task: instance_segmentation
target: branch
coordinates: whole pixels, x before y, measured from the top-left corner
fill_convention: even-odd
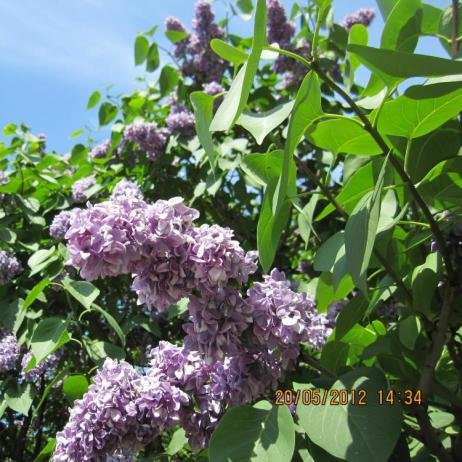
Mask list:
[[[451,44],[452,58],[455,59],[458,53],[459,49],[458,37],[459,33],[459,15],[458,0],[452,0],[452,31]]]
[[[419,388],[421,391],[424,399],[426,399],[431,390],[431,383],[433,379],[434,370],[440,357],[446,342],[446,335],[448,331],[452,305],[454,300],[455,292],[454,288],[447,284],[446,286],[444,299],[438,324],[433,336],[432,337],[432,345],[429,353],[425,361],[419,384]]]

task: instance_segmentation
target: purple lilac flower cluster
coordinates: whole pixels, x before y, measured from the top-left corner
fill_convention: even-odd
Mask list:
[[[159,382],[149,381],[126,362],[106,359],[104,365],[94,378],[94,382],[82,399],[76,401],[71,411],[69,421],[63,430],[57,434],[57,445],[53,458],[53,462],[63,462],[71,460],[77,462],[103,460],[120,450],[124,454],[135,452],[148,443],[172,420],[179,420],[176,415],[182,402],[189,398],[177,389],[162,389],[161,393],[154,393],[160,390],[163,384]]]
[[[0,170],[0,186],[7,184],[9,181],[8,177],[5,171]],[[1,193],[0,194],[0,206],[3,202],[5,197],[5,194]]]
[[[75,203],[83,203],[87,201],[88,197],[86,193],[88,189],[95,185],[96,181],[94,177],[90,176],[79,180],[75,182],[72,186],[72,197]]]
[[[181,60],[181,70],[184,76],[188,76],[199,82],[203,82],[220,81],[226,68],[225,62],[218,56],[213,51],[210,46],[210,41],[215,38],[224,39],[224,32],[215,22],[210,0],[198,0],[195,9],[195,15],[193,21],[193,28],[194,32],[189,34],[182,40],[175,44],[175,56]],[[178,19],[170,17],[166,19],[166,27],[167,31],[187,32],[186,29]]]
[[[23,271],[23,268],[19,260],[9,252],[4,250],[0,250],[0,286],[6,284]]]
[[[195,131],[195,118],[193,113],[187,108],[181,104],[174,104],[171,108],[170,113],[166,120],[167,125],[171,133],[178,133],[184,136],[192,136]]]
[[[207,95],[214,96],[216,95],[224,92],[224,89],[220,83],[215,81],[214,81],[207,83],[203,84],[203,90]]]
[[[53,220],[50,226],[49,232],[51,237],[57,240],[63,240],[67,232],[71,225],[71,221],[73,217],[78,209],[75,209],[71,211],[63,211],[56,215]]]
[[[7,329],[0,328],[0,373],[6,372],[11,369],[15,368],[16,364],[19,358],[20,352],[20,348],[18,343],[16,337],[6,330]]]
[[[62,349],[57,351],[49,356],[43,361],[28,371],[25,370],[30,361],[33,357],[32,352],[27,352],[22,358],[21,363],[22,375],[25,381],[25,382],[32,383],[37,381],[42,375],[47,373],[50,370],[56,367],[63,353]]]
[[[345,17],[341,23],[343,27],[349,30],[356,24],[361,24],[367,27],[371,24],[375,16],[374,10],[370,8],[362,8],[355,12]]]
[[[108,139],[101,143],[102,144],[96,146],[89,152],[88,157],[89,160],[104,158],[108,153],[111,147],[111,141],[112,140]]]
[[[167,145],[169,134],[169,130],[165,128],[159,128],[155,122],[146,122],[135,122],[127,126],[124,131],[123,143],[131,142],[137,144],[141,150],[145,152],[149,160],[155,160],[164,153]]]
[[[180,197],[147,204],[133,183],[124,181],[115,186],[111,200],[80,211],[66,235],[72,263],[81,270],[82,276],[89,279],[132,272],[139,302],[163,310],[183,297],[189,297],[189,318],[183,327],[186,334],[182,347],[163,342],[149,353],[150,367],[145,376],[124,362],[107,361],[95,380],[95,384],[71,411],[70,421],[59,435],[54,461],[74,460],[78,462],[111,456],[117,451],[129,456],[151,441],[160,431],[182,424],[194,449],[204,447],[217,423],[227,407],[254,401],[266,391],[276,386],[286,371],[294,367],[302,341],[318,348],[324,343],[330,331],[327,319],[317,313],[314,303],[306,294],[294,292],[284,274],[276,270],[252,287],[245,298],[239,289],[256,270],[256,253],[244,251],[229,229],[214,225],[194,226],[200,212],[186,206]]]

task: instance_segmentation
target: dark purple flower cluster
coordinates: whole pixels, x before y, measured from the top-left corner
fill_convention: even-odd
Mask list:
[[[20,348],[18,343],[16,337],[7,331],[6,329],[0,328],[0,373],[6,372],[12,369],[14,369],[19,358],[20,352]]]
[[[98,145],[91,150],[88,155],[88,158],[90,161],[94,159],[98,159],[106,157],[111,147],[111,141],[112,140],[108,139],[99,145]]]
[[[355,12],[345,17],[341,23],[343,27],[349,30],[356,24],[362,24],[367,27],[371,24],[375,16],[375,11],[370,8],[362,8]]]
[[[277,43],[282,48],[288,49],[295,32],[295,28],[293,24],[288,21],[284,7],[281,4],[279,0],[268,0],[267,5],[267,39],[269,44]]]
[[[326,318],[328,323],[328,326],[333,329],[334,328],[336,324],[336,320],[341,311],[343,310],[348,303],[348,300],[341,300],[335,302],[330,305],[328,309],[326,314]]]
[[[57,240],[63,240],[67,232],[71,225],[71,221],[76,212],[73,210],[71,211],[63,211],[56,215],[53,220],[50,226],[49,232],[51,237]]]
[[[159,128],[155,122],[135,122],[125,128],[123,142],[131,142],[137,144],[141,150],[145,152],[149,160],[155,160],[164,153],[166,148],[169,134],[169,130],[165,128]]]
[[[92,176],[77,180],[72,186],[72,195],[74,202],[78,203],[82,203],[86,202],[88,198],[87,194],[87,190],[96,184],[96,179]]]
[[[22,358],[21,363],[22,375],[25,381],[26,382],[31,383],[35,382],[43,375],[47,373],[52,369],[55,368],[62,356],[63,350],[59,350],[49,356],[43,361],[28,371],[25,370],[33,356],[31,352],[27,352]]]
[[[6,284],[23,271],[23,267],[17,258],[7,251],[0,249],[0,286]]]
[[[181,104],[174,104],[171,108],[170,113],[166,120],[167,125],[171,133],[178,133],[184,136],[192,136],[195,131],[195,118],[193,113],[187,108]]]
[[[210,41],[215,38],[224,39],[224,32],[214,21],[214,14],[212,10],[212,6],[210,0],[198,0],[196,4],[195,15],[193,21],[193,28],[194,32],[190,34],[184,39],[175,44],[175,56],[181,60],[181,68],[183,75],[190,77],[199,82],[203,82],[220,81],[226,68],[225,62],[218,56],[213,51],[210,46]],[[178,19],[170,17],[166,23],[167,30],[186,32],[186,30]]]

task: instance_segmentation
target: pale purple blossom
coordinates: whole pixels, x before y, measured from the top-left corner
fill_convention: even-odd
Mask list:
[[[7,329],[0,328],[0,373],[6,372],[12,369],[14,369],[19,358],[20,352],[20,348],[16,337],[6,330]]]
[[[14,277],[18,276],[23,270],[23,268],[20,262],[11,252],[0,249],[0,286],[6,284],[11,281]]]
[[[112,140],[108,139],[102,143],[96,146],[89,152],[88,156],[89,160],[104,158],[108,153],[111,147],[111,141]]]
[[[115,186],[110,197],[110,200],[119,201],[124,200],[143,201],[143,196],[141,190],[138,184],[123,178]]]
[[[207,95],[214,96],[218,94],[222,93],[225,91],[221,84],[219,82],[213,81],[202,85],[204,86],[203,87],[203,92],[207,94]]]
[[[174,54],[176,58],[185,58],[187,53],[188,45],[188,40],[189,34],[184,26],[178,18],[174,17],[167,17],[165,23],[166,30],[172,32],[181,32],[186,34],[184,38],[175,43],[175,47]]]
[[[28,371],[26,369],[29,363],[33,356],[32,352],[27,352],[22,358],[21,363],[22,375],[25,381],[25,382],[32,383],[36,382],[42,375],[50,372],[50,370],[54,369],[58,363],[61,357],[63,352],[62,350],[58,350],[58,351],[49,355],[46,359],[35,366]]]
[[[185,348],[191,350],[196,350],[202,354],[207,362],[211,363],[217,360],[222,360],[227,356],[239,355],[245,351],[242,334],[252,323],[251,308],[241,296],[238,290],[230,288],[218,289],[213,297],[191,297],[188,305],[189,317],[190,321],[182,327],[187,334],[184,340]]]
[[[77,180],[72,186],[72,194],[73,200],[77,203],[85,203],[88,199],[87,190],[96,184],[96,179],[92,176]]]
[[[371,24],[375,16],[375,11],[371,8],[362,8],[357,11],[345,17],[341,23],[343,27],[349,30],[356,24],[361,24],[367,27]]]
[[[176,104],[171,107],[171,111],[166,120],[167,125],[171,133],[178,133],[184,136],[190,136],[194,134],[195,126],[195,118],[193,113],[187,108],[183,105],[179,104]]]
[[[132,142],[138,145],[141,150],[145,152],[149,160],[154,161],[165,152],[167,144],[169,133],[168,129],[164,128],[159,128],[155,122],[135,122],[126,127],[124,133],[124,142]]]
[[[55,216],[50,226],[49,232],[51,237],[57,240],[64,240],[65,236],[71,225],[71,222],[76,212],[73,210],[69,211],[62,211]]]

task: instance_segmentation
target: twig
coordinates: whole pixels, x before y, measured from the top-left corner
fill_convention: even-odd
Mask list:
[[[336,375],[323,366],[315,359],[309,355],[307,354],[302,354],[302,360],[304,361],[315,369],[324,374],[330,378],[336,378]]]
[[[452,29],[451,46],[452,56],[454,60],[457,56],[459,49],[458,37],[459,33],[459,15],[458,0],[452,0]]]

